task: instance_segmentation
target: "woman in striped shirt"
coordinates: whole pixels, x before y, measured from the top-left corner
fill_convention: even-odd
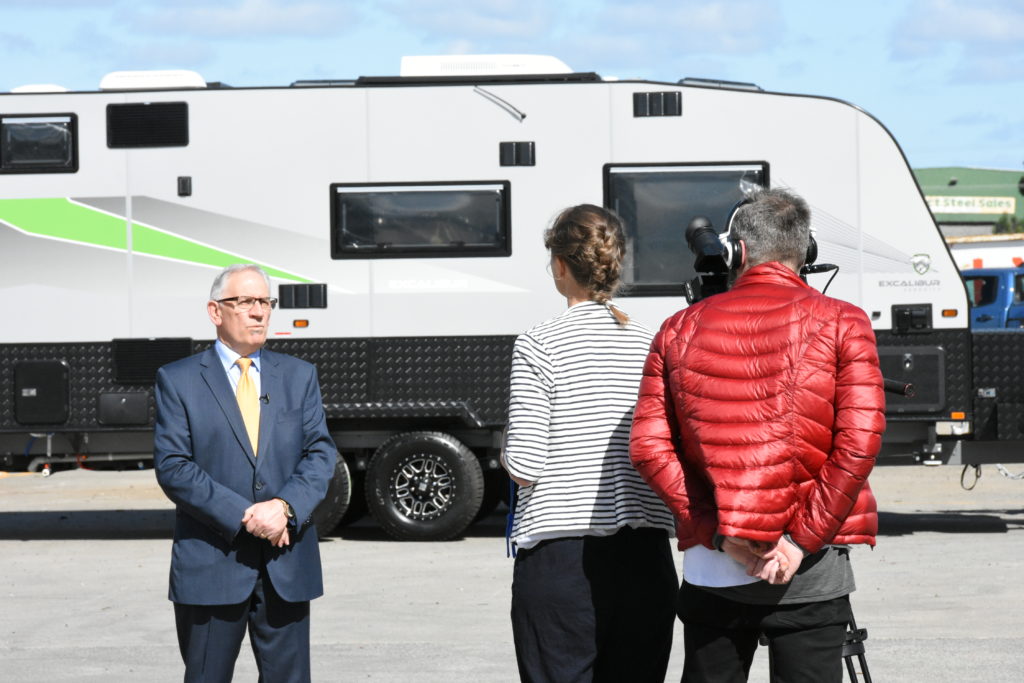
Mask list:
[[[512,586],[512,623],[520,674],[522,681],[662,681],[667,667],[678,584],[669,542],[673,516],[631,466],[628,453],[629,432],[642,370],[653,334],[609,302],[619,285],[626,244],[620,218],[599,206],[581,205],[564,210],[544,235],[555,287],[567,300],[568,310],[521,335],[514,345],[510,389],[509,420],[503,464],[519,487],[511,538],[518,548]]]

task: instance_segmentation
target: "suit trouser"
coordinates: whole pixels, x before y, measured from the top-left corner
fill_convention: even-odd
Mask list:
[[[632,529],[627,527],[612,536],[572,538],[544,541],[531,549],[519,550],[514,566],[511,619],[521,681],[563,683],[590,681],[627,681],[639,683],[663,681],[670,653],[675,614],[672,605],[679,584],[666,531],[653,529]]]
[[[276,592],[264,568],[261,572],[250,599],[240,604],[226,605],[191,605],[174,603],[179,648],[186,667],[184,681],[188,683],[219,683],[231,681],[235,665],[247,627],[258,670],[260,683],[308,683],[310,679],[310,602],[291,603],[283,600]]]
[[[735,602],[684,582],[680,588],[677,606],[679,617],[683,623],[685,656],[682,680],[687,683],[740,683],[747,680],[759,637],[763,632],[769,643],[771,680],[775,683],[840,683],[843,677],[842,648],[851,614],[848,596],[817,602],[775,605],[758,605]]]

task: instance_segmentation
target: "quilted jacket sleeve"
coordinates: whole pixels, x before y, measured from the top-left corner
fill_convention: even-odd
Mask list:
[[[876,341],[869,321],[861,310],[847,304],[841,309],[838,327],[837,352],[837,371],[834,402],[835,418],[831,451],[810,486],[787,530],[795,541],[805,550],[812,553],[831,542],[847,518],[865,487],[881,445],[881,436],[885,429],[883,384],[878,359]]]
[[[701,544],[711,547],[717,524],[716,513],[708,484],[700,475],[696,474],[683,458],[670,383],[665,353],[675,336],[674,322],[677,316],[667,320],[654,339],[644,367],[630,438],[630,455],[633,465],[652,489],[665,502],[676,518],[676,528],[680,550]]]

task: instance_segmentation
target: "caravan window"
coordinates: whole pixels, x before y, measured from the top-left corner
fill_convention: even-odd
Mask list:
[[[73,114],[58,115],[0,115],[0,173],[56,173],[77,171],[76,118]]]
[[[509,225],[509,183],[504,181],[431,184],[353,185],[331,185],[332,203],[332,259],[354,258],[485,256],[507,256],[510,252]]]
[[[768,164],[764,162],[739,162],[735,163],[632,165],[606,165],[605,170],[605,203],[623,218],[626,229],[627,253],[623,276],[626,287],[622,295],[645,296],[681,296],[683,283],[695,277],[694,257],[686,245],[685,230],[694,216],[706,216],[720,233],[724,231],[726,219],[745,191],[768,186]]]

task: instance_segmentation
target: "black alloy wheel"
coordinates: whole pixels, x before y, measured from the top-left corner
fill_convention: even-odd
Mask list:
[[[329,484],[327,493],[324,499],[315,509],[312,516],[319,537],[323,538],[331,534],[347,511],[351,499],[352,489],[352,479],[348,468],[343,456],[339,453],[337,457],[334,474]]]
[[[484,491],[483,474],[477,457],[463,444],[453,436],[438,432],[408,432],[394,436],[380,446],[369,463],[366,478],[366,500],[370,513],[388,534],[397,539],[423,541],[449,540],[463,533],[473,521],[481,505]]]

